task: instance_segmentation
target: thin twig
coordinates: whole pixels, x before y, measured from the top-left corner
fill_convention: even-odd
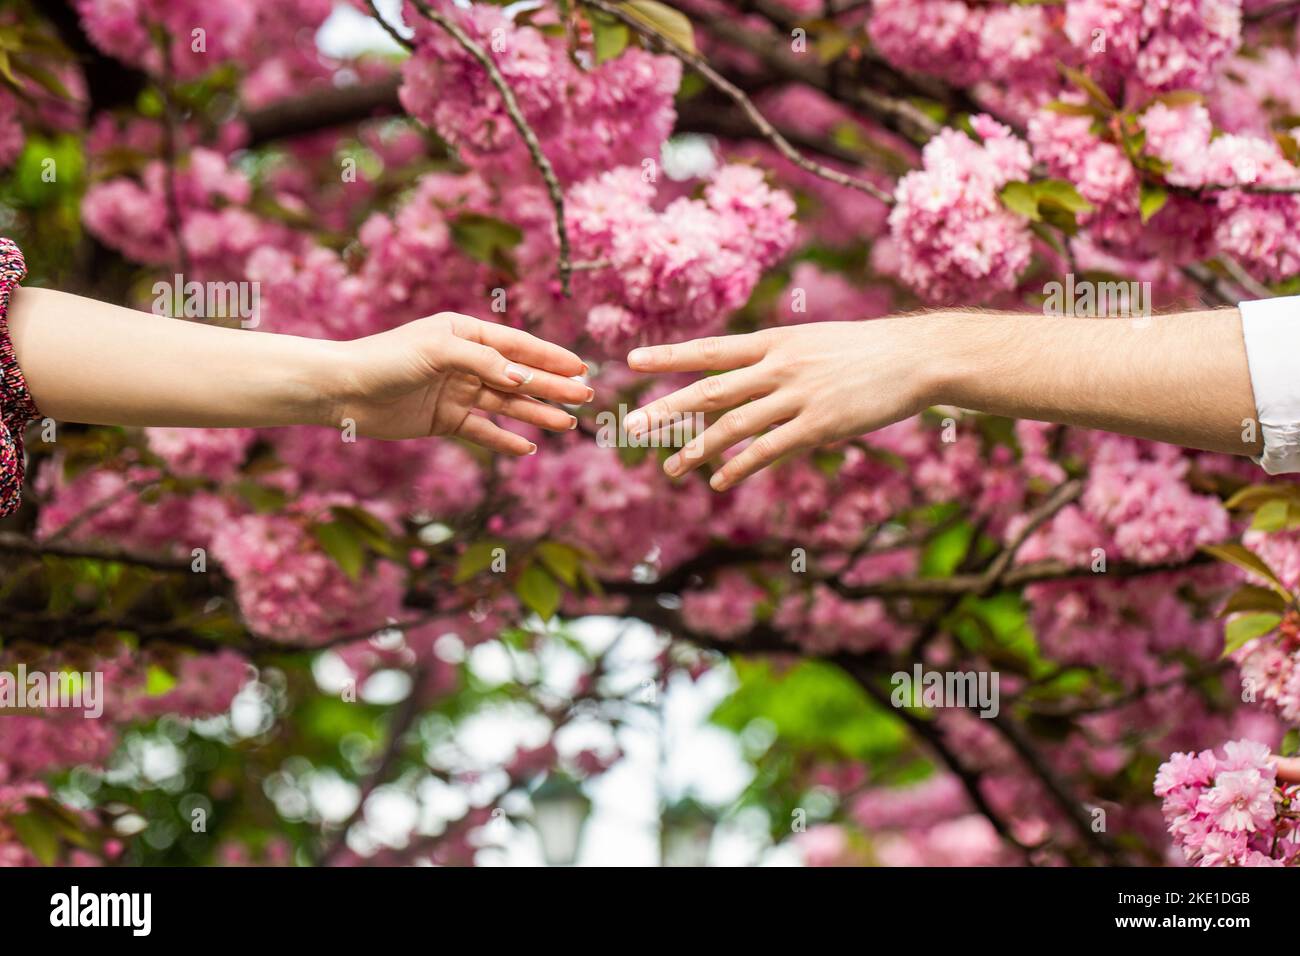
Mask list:
[[[154,478],[133,480],[117,491],[104,497],[81,511],[47,537],[42,543],[48,547],[65,539],[89,521],[128,496],[136,494],[158,484],[159,479]]]
[[[1040,527],[1052,518],[1067,505],[1076,500],[1084,489],[1080,480],[1069,480],[1058,486],[1043,504],[1029,514],[1027,521],[1013,539],[990,563],[983,573],[986,587],[975,596],[984,596],[997,586],[1026,540]]]
[[[183,235],[182,220],[176,186],[177,146],[176,137],[175,74],[172,56],[170,35],[163,31],[160,44],[163,67],[163,75],[160,87],[163,100],[164,121],[163,126],[164,150],[166,157],[167,173],[164,186],[169,224],[177,249],[177,263],[182,273],[188,277],[191,272]]]
[[[838,185],[859,190],[888,205],[894,204],[893,196],[869,181],[854,177],[809,159],[798,150],[768,121],[744,92],[716,70],[701,55],[685,49],[674,40],[625,12],[620,6],[601,0],[582,0],[583,4],[594,8],[618,20],[635,32],[653,42],[695,71],[709,83],[734,101],[767,141],[771,143],[783,157],[804,171]]]
[[[552,165],[541,149],[537,136],[523,115],[513,91],[488,53],[455,22],[440,12],[434,10],[421,0],[412,0],[419,13],[445,30],[460,46],[481,64],[502,99],[507,113],[522,138],[535,165],[544,180],[554,211],[556,232],[559,249],[558,270],[563,294],[569,296],[572,267],[570,260],[570,248],[565,219],[563,192]]]
[[[1229,256],[1220,256],[1219,261],[1225,270],[1236,284],[1240,286],[1247,294],[1259,299],[1271,298],[1273,294],[1271,290],[1248,273],[1236,260]]]
[[[367,4],[371,11],[373,17],[378,23],[393,40],[409,51],[413,51],[415,47],[412,41],[398,33],[394,27],[386,21],[379,11],[374,0],[367,0]]]
[[[1283,0],[1266,7],[1258,8],[1251,11],[1243,11],[1242,19],[1247,22],[1258,22],[1270,18],[1279,13],[1294,11],[1300,8],[1300,3],[1295,0]]]
[[[366,802],[376,789],[385,782],[396,765],[401,754],[404,737],[411,728],[419,713],[421,669],[417,667],[408,672],[412,682],[410,692],[393,715],[386,746],[378,764],[363,784],[356,806],[351,813],[340,825],[334,837],[322,851],[316,861],[317,866],[328,866],[333,859],[345,846],[348,831],[363,815]]]

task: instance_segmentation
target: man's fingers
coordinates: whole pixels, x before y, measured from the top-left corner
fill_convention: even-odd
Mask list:
[[[492,451],[515,456],[523,456],[531,454],[536,451],[536,446],[530,441],[522,436],[502,428],[486,418],[478,415],[470,414],[464,420],[455,434],[459,437]]]
[[[491,388],[508,393],[519,393],[567,404],[581,404],[591,400],[595,393],[590,387],[566,377],[516,362],[509,361],[494,348],[466,339],[454,337],[446,358],[451,367],[460,372],[476,376]]]
[[[730,370],[753,364],[762,358],[766,348],[764,338],[757,333],[703,338],[680,343],[636,348],[630,352],[627,359],[629,367],[636,371],[649,372]]]
[[[710,485],[716,491],[724,491],[783,456],[804,446],[807,429],[795,419],[755,438],[749,445],[715,472],[710,479]]]
[[[630,413],[624,420],[623,426],[628,434],[655,433],[666,427],[675,425],[691,414],[698,412],[710,412],[733,407],[764,395],[771,386],[755,370],[747,368],[701,379]]]
[[[492,390],[483,390],[479,400],[479,407],[490,413],[506,415],[519,421],[554,431],[565,431],[576,427],[577,419],[566,411],[527,396],[506,394]]]
[[[733,445],[763,430],[787,415],[782,404],[773,396],[745,404],[726,412],[702,433],[693,438],[664,462],[664,471],[671,476],[677,477],[697,468],[703,462],[714,458]]]
[[[482,344],[492,347],[509,359],[527,366],[548,371],[560,376],[569,377],[585,374],[588,368],[579,356],[565,348],[537,337],[523,330],[484,321],[479,323],[478,339]]]

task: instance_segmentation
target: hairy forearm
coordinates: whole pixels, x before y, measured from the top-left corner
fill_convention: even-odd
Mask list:
[[[995,414],[1096,428],[1175,444],[1234,454],[1259,454],[1258,428],[1251,428],[1256,412],[1238,310],[1224,309],[1130,319],[1052,318],[1034,314],[959,312],[925,316],[930,398],[937,404],[949,404]]]
[[[13,293],[8,321],[18,361],[40,412],[57,420],[95,424],[167,426],[271,426],[323,422],[328,418],[327,385],[338,375],[340,353],[336,343],[217,327],[140,312],[52,290],[20,288]]]

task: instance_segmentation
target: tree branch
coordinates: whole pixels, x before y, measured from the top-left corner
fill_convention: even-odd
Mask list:
[[[558,269],[562,290],[567,297],[570,293],[570,281],[571,275],[570,248],[565,217],[563,193],[551,163],[542,151],[536,135],[524,117],[512,90],[487,52],[464,31],[457,23],[420,0],[411,0],[419,13],[443,29],[484,68],[503,101],[504,108],[526,146],[534,164],[544,180],[555,213],[555,226],[559,248]]]
[[[714,87],[734,101],[759,132],[784,158],[804,171],[838,185],[858,190],[890,206],[894,201],[892,195],[869,181],[854,177],[807,158],[798,150],[768,121],[744,92],[716,70],[701,56],[680,46],[677,42],[624,11],[622,7],[604,0],[582,0],[583,4],[597,9],[621,22],[630,29],[654,43],[692,69]]]

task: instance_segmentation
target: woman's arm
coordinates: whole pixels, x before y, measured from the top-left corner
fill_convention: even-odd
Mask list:
[[[341,427],[351,418],[360,434],[386,438],[457,435],[509,454],[528,454],[533,444],[472,412],[501,413],[542,427],[568,430],[576,420],[567,412],[536,398],[576,404],[590,400],[591,389],[571,379],[587,368],[575,354],[514,329],[451,313],[429,317],[381,334],[349,342],[334,342],[210,326],[136,311],[56,291],[18,287],[11,296],[8,325],[18,363],[40,413],[59,420],[101,424],[172,426],[265,426],[313,424]]]
[[[809,323],[742,335],[637,349],[627,357],[631,368],[644,372],[727,370],[721,375],[704,378],[627,416],[626,430],[636,433],[686,413],[726,411],[705,433],[664,464],[669,474],[683,474],[749,436],[758,438],[713,474],[712,487],[723,490],[791,451],[870,432],[940,403],[1004,415],[1085,426],[1227,453],[1259,454],[1262,445],[1250,425],[1256,413],[1239,311],[1227,309],[1160,316],[1142,320],[1050,318],[1035,314],[945,312],[858,322]]]

